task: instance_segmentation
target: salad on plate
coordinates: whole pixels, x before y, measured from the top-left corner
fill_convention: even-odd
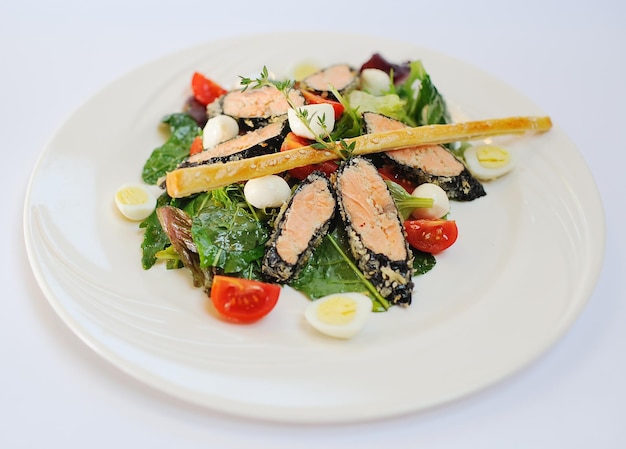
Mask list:
[[[467,142],[487,136],[517,132],[549,130],[550,118],[518,117],[453,124],[443,95],[439,91],[420,60],[392,63],[378,53],[358,67],[340,63],[324,67],[301,64],[290,79],[276,79],[265,66],[256,77],[240,77],[236,86],[228,89],[201,73],[192,73],[189,99],[181,109],[164,117],[162,125],[169,128],[169,138],[151,153],[142,170],[143,184],[123,185],[114,196],[120,211],[143,229],[142,264],[145,270],[163,263],[167,269],[189,269],[194,285],[205,290],[220,317],[236,323],[250,323],[261,319],[273,310],[285,284],[312,300],[304,316],[315,329],[332,337],[349,338],[357,334],[370,312],[382,312],[394,306],[407,307],[411,304],[416,277],[434,268],[437,255],[454,245],[459,232],[450,207],[456,201],[475,201],[486,195],[483,183],[507,174],[515,165],[510,152],[499,146]],[[145,185],[160,185],[165,191],[156,199]]]

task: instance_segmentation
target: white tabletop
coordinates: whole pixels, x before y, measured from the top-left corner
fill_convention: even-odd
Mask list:
[[[0,224],[2,231],[0,341],[1,376],[0,401],[0,448],[107,448],[118,447],[181,448],[409,447],[446,448],[621,448],[626,446],[626,367],[625,240],[623,226],[626,188],[623,183],[626,160],[624,142],[626,84],[626,5],[621,1],[569,2],[550,0],[517,2],[473,1],[370,3],[320,0],[313,2],[238,2],[115,0],[105,2],[22,0],[0,5],[0,118],[4,164],[5,205]],[[55,314],[37,284],[26,257],[22,225],[23,202],[31,170],[49,138],[75,108],[108,83],[148,61],[202,42],[248,33],[298,29],[365,33],[403,40],[444,53],[484,69],[532,99],[569,135],[586,160],[602,195],[606,214],[606,258],[599,282],[578,320],[555,346],[526,369],[494,387],[435,410],[377,422],[316,426],[272,424],[228,416],[174,399],[134,380],[100,357],[76,337]]]

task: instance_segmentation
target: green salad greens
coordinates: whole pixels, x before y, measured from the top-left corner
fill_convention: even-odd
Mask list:
[[[190,232],[195,246],[189,251],[195,251],[199,257],[201,269],[210,269],[215,273],[251,279],[263,280],[260,265],[279,210],[258,210],[246,201],[242,184],[235,184],[181,199],[171,198],[164,192],[158,200],[157,207],[171,206],[185,213],[191,220]],[[354,91],[345,97],[336,92],[336,96],[345,108],[345,112],[337,123],[331,138],[337,140],[359,135],[363,126],[360,116],[361,111],[368,110],[397,118],[412,126],[448,122],[449,118],[444,100],[433,84],[420,61],[409,63],[409,74],[401,84],[389,86],[389,92],[378,97],[362,91]],[[351,256],[344,232],[340,226],[333,226],[290,286],[313,299],[340,292],[361,292],[371,296],[376,311],[386,311],[391,305],[375,289],[360,271]],[[184,112],[167,115],[162,123],[169,127],[169,136],[164,144],[153,151],[143,167],[142,178],[148,184],[157,185],[165,175],[188,157],[190,147],[195,138],[202,135],[202,129],[195,119]],[[155,211],[139,225],[144,231],[142,245],[142,267],[149,270],[159,261],[165,262],[169,270],[183,267],[180,256],[174,249]],[[402,187],[388,180],[391,192],[404,219],[414,206],[429,207],[423,200],[412,198]],[[436,259],[430,254],[413,250],[415,275],[426,273],[436,265]]]

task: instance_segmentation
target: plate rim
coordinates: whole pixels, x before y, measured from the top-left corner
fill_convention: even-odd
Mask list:
[[[91,335],[62,307],[45,278],[44,269],[37,257],[31,228],[32,212],[29,207],[35,182],[44,160],[61,128],[67,126],[82,108],[105,89],[115,85],[121,80],[150,66],[184,53],[198,51],[210,45],[240,42],[252,36],[262,38],[270,36],[274,38],[295,34],[291,32],[253,34],[221,39],[204,43],[183,49],[155,59],[136,68],[114,80],[85,100],[60,126],[43,148],[36,161],[30,177],[24,201],[23,218],[23,227],[28,259],[38,284],[54,310],[75,334],[94,351],[123,371],[135,378],[146,383],[159,390],[197,404],[207,406],[202,402],[194,401],[191,393],[186,394],[167,384],[160,384],[159,378],[148,379],[145,375],[139,375],[117,359],[118,355],[107,351],[96,343]],[[602,244],[595,246],[595,263],[587,274],[586,290],[581,301],[577,301],[570,317],[562,322],[561,328],[554,332],[550,341],[545,344],[543,350],[516,367],[512,367],[509,373],[462,395],[457,394],[439,402],[420,408],[414,408],[407,404],[403,407],[397,407],[384,413],[363,412],[352,417],[347,417],[342,422],[349,422],[383,418],[417,411],[474,394],[508,378],[513,374],[522,370],[539,358],[552,347],[571,327],[585,307],[596,286],[603,267],[606,241],[606,226],[601,197],[589,170],[590,181],[596,188],[593,194],[598,200],[597,210],[602,213],[595,215],[595,226],[601,226]],[[289,407],[284,413],[274,411],[273,421],[314,422],[327,421],[316,414],[299,414]],[[491,79],[497,79],[477,67],[434,50],[424,48],[409,42],[402,42],[403,45],[412,47],[417,51],[421,50],[440,55],[448,59],[470,67]],[[214,409],[225,411],[236,415],[263,419],[263,414],[261,410],[247,412],[236,407],[228,411],[228,407]],[[368,37],[385,41],[385,45],[394,40],[380,37],[351,33],[335,33],[353,38]],[[497,80],[516,94],[530,99],[503,81]],[[569,139],[555,123],[555,128],[564,138]],[[582,166],[588,169],[581,157]],[[571,140],[572,147],[578,151]],[[334,416],[331,422],[337,422]],[[298,33],[308,35],[308,32]]]

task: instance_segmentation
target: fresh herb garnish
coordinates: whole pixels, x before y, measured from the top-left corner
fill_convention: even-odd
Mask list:
[[[334,151],[340,159],[346,159],[351,156],[351,151],[354,147],[341,140],[338,144],[328,128],[325,115],[317,116],[317,123],[322,130],[322,134],[317,134],[312,128],[312,118],[308,116],[308,111],[295,105],[290,95],[295,86],[295,80],[275,80],[270,77],[268,68],[264,65],[259,77],[253,79],[246,77],[240,76],[240,84],[243,86],[242,91],[252,88],[252,89],[270,86],[274,87],[281,92],[296,116],[313,136],[315,141],[311,146],[316,149]]]

